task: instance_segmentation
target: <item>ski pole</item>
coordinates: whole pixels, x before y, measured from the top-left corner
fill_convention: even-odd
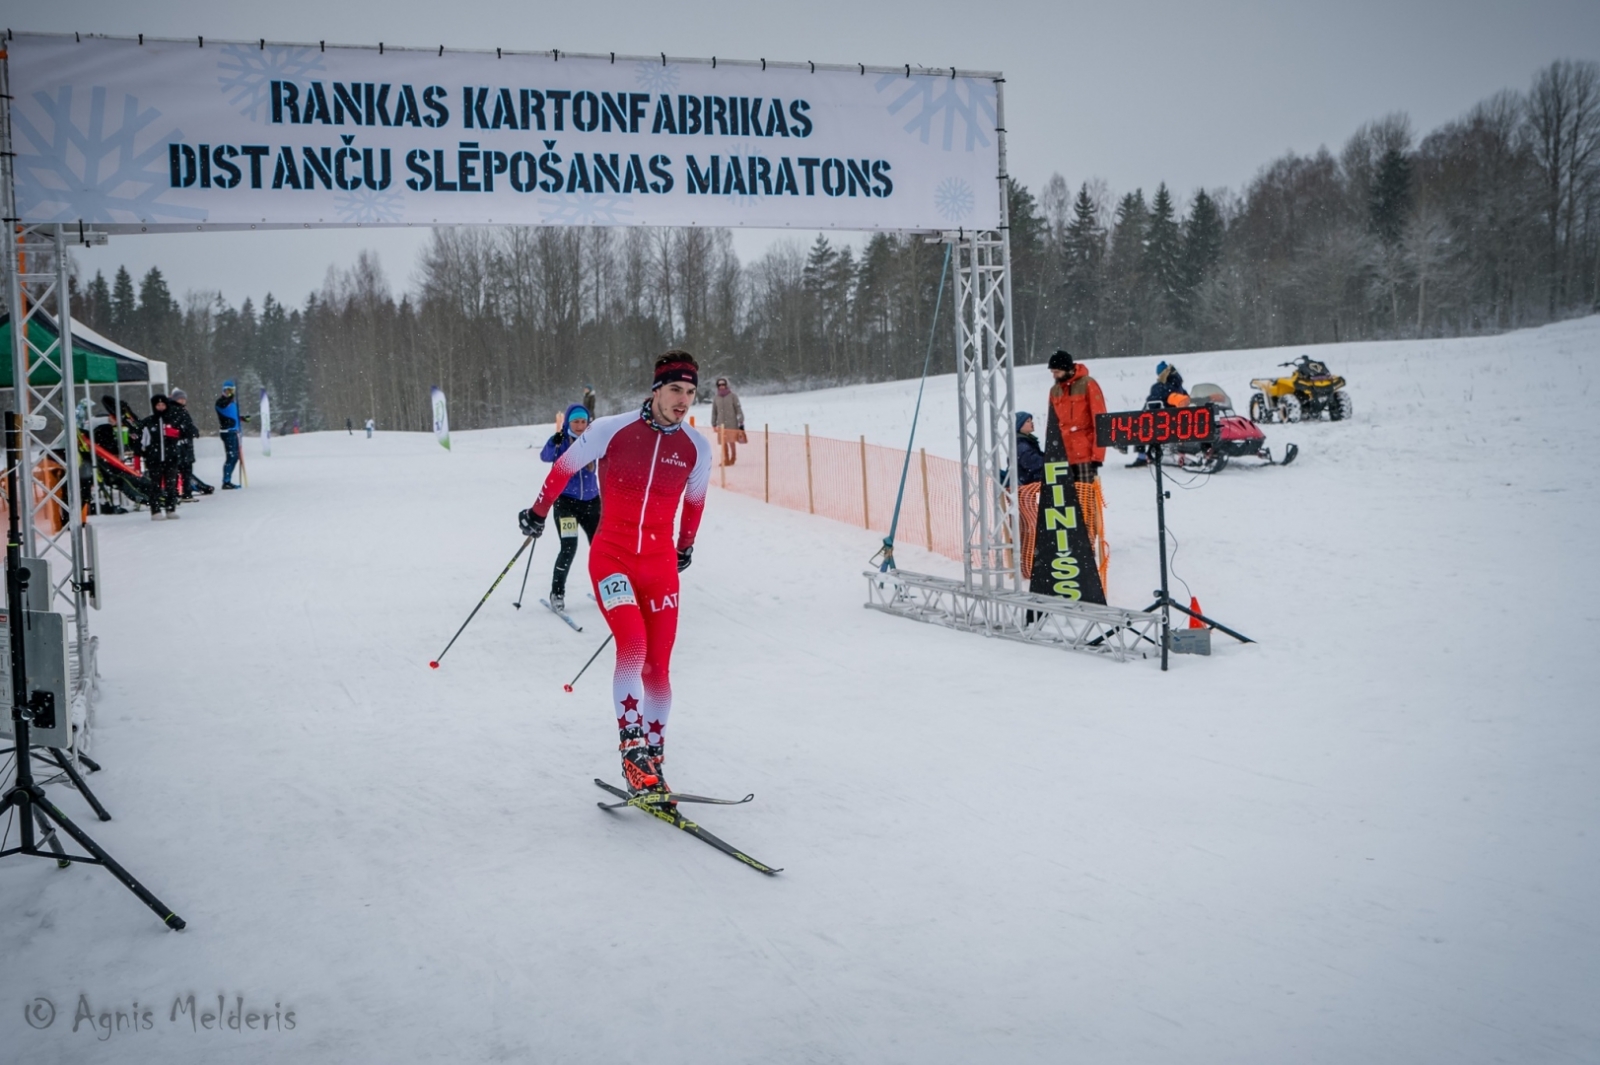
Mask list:
[[[564,685],[564,691],[570,693],[574,691],[574,686],[588,668],[611,641],[615,634],[610,634],[586,663],[570,683]]]
[[[535,539],[533,536],[527,536],[516,552],[474,608],[441,653],[429,663],[431,669],[438,669],[442,659],[486,601],[523,553]]]
[[[531,572],[532,554],[530,553],[521,588],[518,599],[513,605],[516,609],[520,609],[524,597],[529,574]]]

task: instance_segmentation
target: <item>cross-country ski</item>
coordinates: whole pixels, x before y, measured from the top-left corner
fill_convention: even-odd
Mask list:
[[[549,600],[545,599],[539,599],[540,604],[559,618],[577,632],[583,632],[582,626],[578,624],[574,618],[564,610],[557,607]]]

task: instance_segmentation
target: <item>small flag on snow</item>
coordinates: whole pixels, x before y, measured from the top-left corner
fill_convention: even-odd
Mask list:
[[[261,450],[263,455],[270,456],[270,424],[271,420],[270,403],[267,390],[262,388],[260,394],[260,428]]]
[[[431,394],[433,418],[433,428],[436,439],[446,450],[450,449],[447,409],[445,393],[438,386],[434,386],[431,390]]]

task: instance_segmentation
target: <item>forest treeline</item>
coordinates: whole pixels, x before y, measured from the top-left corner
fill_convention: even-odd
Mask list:
[[[422,255],[414,288],[396,297],[375,257],[364,255],[297,307],[271,297],[232,306],[215,293],[191,292],[180,303],[154,268],[137,283],[125,270],[74,285],[75,313],[94,329],[170,365],[173,383],[208,393],[226,376],[270,388],[278,427],[323,428],[374,415],[380,426],[417,429],[429,425],[428,387],[438,383],[450,396],[452,425],[463,428],[542,421],[585,384],[594,384],[608,413],[638,401],[650,359],[675,344],[698,354],[705,372],[782,388],[919,375],[932,331],[936,373],[952,368],[950,289],[934,322],[944,248],[916,235],[874,234],[860,250],[819,237],[810,247],[780,242],[751,264],[738,261],[728,231],[711,229],[442,228]],[[1348,340],[1489,333],[1600,310],[1600,64],[1561,60],[1539,71],[1527,92],[1502,91],[1420,138],[1401,113],[1363,125],[1337,153],[1287,154],[1265,165],[1244,188],[1175,193],[1164,184],[1117,194],[1100,181],[1072,188],[1057,174],[1035,192],[1013,181],[1009,191],[1017,361],[1039,362],[1060,345],[1085,358]]]

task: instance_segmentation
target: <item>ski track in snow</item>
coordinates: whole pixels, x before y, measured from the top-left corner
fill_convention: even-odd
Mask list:
[[[424,434],[313,434],[246,445],[252,488],[187,505],[177,524],[132,515],[99,522],[106,608],[93,616],[104,675],[91,783],[116,820],[99,824],[76,793],[53,784],[54,800],[190,923],[174,935],[102,870],[13,857],[0,866],[0,1059],[36,1062],[962,1062],[1579,1062],[1600,1058],[1596,720],[1587,657],[1600,635],[1600,582],[1591,563],[1599,484],[1585,440],[1563,431],[1598,399],[1600,317],[1495,338],[1327,346],[1317,352],[1351,382],[1356,422],[1266,427],[1274,450],[1297,441],[1302,457],[1289,469],[1232,469],[1171,491],[1176,571],[1211,614],[1261,641],[1245,648],[1217,635],[1214,657],[1117,663],[953,632],[863,610],[863,567],[881,536],[713,489],[683,599],[668,760],[676,786],[707,794],[758,794],[748,807],[695,811],[710,830],[787,872],[771,880],[638,813],[602,814],[590,777],[617,778],[607,650],[569,696],[561,688],[605,636],[596,608],[575,583],[568,593],[580,635],[543,610],[513,610],[520,561],[435,673],[426,667],[519,544],[513,515],[535,495],[541,427],[455,433],[450,454]],[[915,381],[744,400],[749,424],[905,446]],[[1153,484],[1114,453],[1105,472],[1113,602],[1143,607],[1156,580]],[[171,1004],[185,995],[295,1011],[294,1031],[197,1031]],[[1187,382],[1217,381],[1244,407],[1249,387],[1299,348],[1177,357]],[[936,454],[955,454],[953,381],[930,380],[918,440]],[[1090,361],[1113,409],[1139,405],[1155,359]],[[150,1008],[152,1028],[96,1033],[76,1012],[126,1010]],[[1017,370],[1018,407],[1043,413],[1046,373]],[[554,537],[536,545],[528,598],[547,593]],[[903,565],[951,573],[951,564],[905,547]],[[48,1029],[25,1023],[38,996],[57,1010]]]

